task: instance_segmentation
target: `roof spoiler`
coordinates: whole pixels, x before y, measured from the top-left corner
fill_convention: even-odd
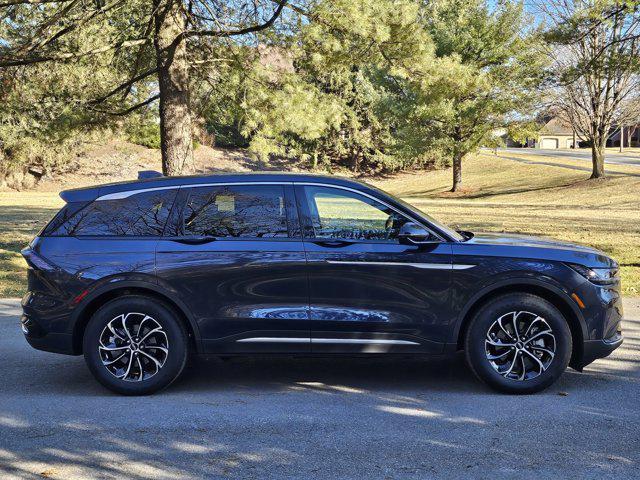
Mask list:
[[[138,179],[140,180],[145,179],[149,179],[154,178],[163,177],[163,174],[159,172],[152,170],[142,170],[138,172]]]

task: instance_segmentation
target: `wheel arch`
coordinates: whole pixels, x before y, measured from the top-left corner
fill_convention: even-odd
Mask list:
[[[464,337],[474,315],[485,304],[500,295],[511,293],[526,293],[535,295],[548,301],[560,311],[568,323],[571,332],[573,347],[570,365],[573,369],[581,370],[581,362],[584,352],[584,343],[587,333],[583,316],[578,307],[565,292],[554,286],[541,282],[525,281],[515,282],[512,280],[492,285],[474,296],[465,306],[460,315],[455,334],[456,347],[459,351],[464,348]]]
[[[190,343],[197,353],[201,351],[200,337],[197,325],[187,307],[181,301],[162,291],[156,285],[144,284],[137,282],[123,282],[93,292],[84,299],[74,315],[72,338],[72,342],[74,354],[81,354],[83,336],[87,325],[93,314],[105,303],[116,298],[127,295],[139,295],[153,298],[162,301],[175,311],[187,330]]]

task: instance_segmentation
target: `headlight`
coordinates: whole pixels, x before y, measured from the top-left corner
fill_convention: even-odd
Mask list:
[[[598,285],[609,285],[614,283],[619,279],[618,274],[618,268],[591,268],[577,264],[566,264],[571,268],[585,278],[591,282]]]

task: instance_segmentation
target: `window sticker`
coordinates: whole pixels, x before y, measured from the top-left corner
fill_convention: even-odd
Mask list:
[[[223,212],[235,212],[235,200],[233,196],[223,195],[217,195],[215,201],[218,211]]]

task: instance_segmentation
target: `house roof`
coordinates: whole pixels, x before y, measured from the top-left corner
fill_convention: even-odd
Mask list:
[[[547,135],[573,135],[573,130],[570,123],[559,117],[553,117],[545,123],[541,130],[541,133]]]

